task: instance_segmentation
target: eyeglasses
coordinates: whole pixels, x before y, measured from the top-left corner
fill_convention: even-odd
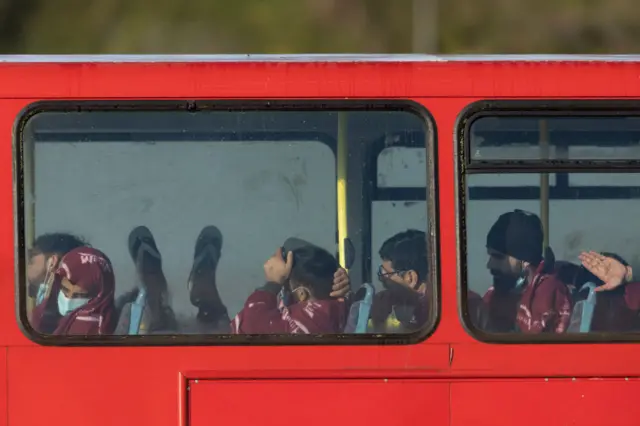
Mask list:
[[[382,265],[380,265],[377,274],[379,279],[388,278],[394,275],[398,274],[402,274],[407,271],[402,270],[386,271]]]

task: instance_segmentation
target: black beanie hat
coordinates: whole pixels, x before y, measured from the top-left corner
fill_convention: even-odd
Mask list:
[[[519,260],[528,262],[534,265],[538,265],[543,259],[542,253],[544,240],[542,223],[538,216],[534,214],[520,210],[516,210],[501,215],[491,228],[487,236],[486,247],[513,257]]]

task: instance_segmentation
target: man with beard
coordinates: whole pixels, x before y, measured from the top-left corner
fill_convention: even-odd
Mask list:
[[[427,246],[426,233],[416,230],[407,230],[391,237],[382,244],[379,253],[382,263],[379,268],[378,277],[385,289],[375,294],[371,310],[369,325],[369,332],[378,333],[406,333],[418,330],[426,323],[429,313],[428,308],[429,299],[432,294],[431,287],[427,282],[428,273]]]
[[[489,258],[487,266],[493,278],[493,284],[483,298],[487,315],[487,332],[518,332],[532,334],[547,332],[556,333],[565,332],[569,323],[571,311],[571,299],[567,286],[556,277],[553,271],[555,260],[551,248],[546,248],[543,258],[543,230],[541,221],[535,214],[518,210],[502,214],[488,232],[486,245]]]

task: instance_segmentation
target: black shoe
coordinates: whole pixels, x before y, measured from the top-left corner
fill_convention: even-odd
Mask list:
[[[144,243],[145,252],[161,261],[161,255],[158,249],[154,238],[150,230],[144,226],[138,226],[131,231],[129,235],[128,242],[129,253],[134,263],[138,262],[140,251]]]
[[[150,230],[144,226],[138,226],[132,230],[129,236],[129,251],[136,268],[139,280],[139,288],[145,290],[144,308],[146,313],[148,333],[160,330],[176,330],[177,326],[175,316],[168,302],[168,285],[162,269],[162,258],[154,238]],[[137,298],[140,293],[135,289],[129,293]]]
[[[198,308],[198,319],[205,322],[216,321],[221,317],[226,314],[226,309],[219,296],[216,284],[216,272],[218,263],[220,259],[223,240],[222,234],[218,228],[214,226],[207,226],[200,233],[196,241],[194,253],[194,261],[189,278],[189,287],[191,304]]]
[[[223,243],[223,237],[221,231],[216,226],[208,226],[203,228],[196,241],[194,252],[194,261],[202,257],[204,253],[206,253],[207,249],[214,249],[209,254],[214,255],[216,263],[219,260]]]

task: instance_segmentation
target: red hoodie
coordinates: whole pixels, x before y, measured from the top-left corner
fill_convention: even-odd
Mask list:
[[[467,300],[467,305],[468,315],[471,322],[474,326],[482,330],[484,330],[487,326],[486,321],[487,323],[486,307],[484,303],[483,298],[478,294],[468,289]]]
[[[624,296],[625,304],[628,309],[636,311],[640,310],[640,282],[633,282],[625,284],[624,289],[625,287]]]
[[[88,247],[79,247],[66,254],[62,259],[56,272],[49,296],[32,311],[31,324],[35,330],[42,334],[65,335],[112,335],[116,325],[114,296],[115,288],[115,276],[111,262],[107,256],[99,250]],[[64,277],[83,289],[96,295],[83,306],[76,309],[63,316],[58,312],[58,299]]]
[[[631,282],[613,290],[598,293],[595,306],[591,328],[591,332],[629,332],[640,331],[640,282]]]
[[[345,301],[336,299],[314,300],[299,302],[286,306],[278,296],[282,286],[275,283],[268,283],[264,286],[256,290],[249,296],[242,309],[231,322],[232,334],[313,334],[342,333],[346,322],[347,306]]]
[[[495,292],[493,286],[488,290],[483,299],[487,307],[488,319],[488,330],[494,332],[511,332],[516,331],[527,334],[536,334],[544,332],[561,333],[565,332],[569,325],[572,307],[571,297],[567,286],[554,275],[544,272],[543,263],[542,262],[521,292],[514,291],[504,294]]]

